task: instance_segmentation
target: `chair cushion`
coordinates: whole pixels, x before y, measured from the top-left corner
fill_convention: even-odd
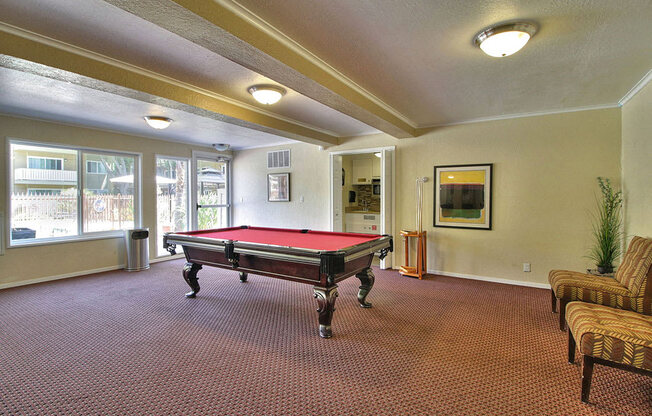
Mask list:
[[[649,269],[652,265],[652,239],[635,236],[631,241],[624,257],[615,275],[615,280],[629,289],[630,293],[634,296],[642,296],[641,291]]]
[[[605,305],[617,308],[632,310],[637,311],[642,310],[643,298],[631,297],[628,289],[617,282],[614,278],[587,274],[565,270],[552,270],[549,274],[549,280],[551,287],[557,298],[570,302],[579,300],[581,301]]]
[[[569,328],[577,343],[581,353],[587,355],[652,371],[652,317],[634,312],[581,302],[572,302],[567,305],[566,316]]]
[[[582,300],[580,299],[571,299],[569,292],[571,288],[585,289],[588,291],[617,294],[623,296],[629,296],[630,294],[627,288],[611,277],[587,274],[573,271],[563,270],[552,270],[549,274],[549,281],[552,288],[558,298],[565,298],[569,300]]]

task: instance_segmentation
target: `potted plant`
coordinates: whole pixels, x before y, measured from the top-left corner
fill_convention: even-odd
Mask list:
[[[608,273],[612,273],[614,268],[614,263],[619,257],[621,253],[622,225],[621,209],[622,203],[622,191],[614,191],[608,178],[597,177],[602,195],[600,199],[596,198],[596,210],[593,215],[592,230],[595,241],[588,257],[595,261],[599,273],[603,274]]]

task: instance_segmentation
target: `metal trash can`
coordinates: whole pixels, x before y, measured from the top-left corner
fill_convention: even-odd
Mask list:
[[[149,240],[149,228],[141,228],[137,229],[125,230],[126,262],[125,271],[138,271],[145,270],[150,268],[149,261],[149,250],[148,246]]]

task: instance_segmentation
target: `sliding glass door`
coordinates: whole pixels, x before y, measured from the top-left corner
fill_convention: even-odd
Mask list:
[[[195,185],[196,229],[209,229],[226,227],[230,226],[230,160],[225,158],[211,157],[196,157],[195,162],[196,170]]]
[[[190,229],[189,202],[189,190],[190,184],[188,172],[189,160],[169,157],[157,156],[156,161],[156,187],[157,209],[157,256],[165,256],[167,252],[162,245],[162,237],[166,232],[186,231]],[[177,251],[179,252],[183,249],[177,246]]]

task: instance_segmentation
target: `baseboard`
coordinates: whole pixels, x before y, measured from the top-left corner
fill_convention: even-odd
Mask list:
[[[531,287],[545,289],[550,289],[550,285],[546,283],[541,283],[521,281],[508,279],[484,276],[473,275],[456,273],[436,270],[428,270],[428,274],[436,274],[451,277],[461,278],[465,279],[491,282],[511,285]]]
[[[155,258],[150,260],[150,264],[179,259],[184,258],[185,258],[185,256],[182,252],[181,254],[178,254],[170,256],[164,256]]]
[[[22,281],[0,284],[0,290],[15,287],[57,280],[103,272],[124,269],[125,264],[118,265],[57,275]],[[550,289],[550,284],[530,282],[484,276],[464,274],[435,270],[428,270],[428,274],[436,274],[451,277],[483,281],[520,286],[533,287],[535,288]],[[173,256],[161,257],[150,260],[150,264],[179,259],[184,258],[184,254],[178,254]],[[393,271],[399,269],[392,267]]]
[[[0,284],[0,290],[15,287],[63,279],[98,273],[119,270],[126,268],[124,264],[120,264],[118,265],[110,266],[106,267],[80,271],[52,276],[47,276],[39,278],[22,281],[12,282]],[[149,264],[184,258],[184,254],[177,254],[179,255],[151,259]]]
[[[8,283],[0,284],[0,290],[3,289],[27,285],[51,281],[63,279],[85,275],[104,272],[109,271],[113,271],[117,270],[124,269],[125,265],[121,264],[117,265],[94,269],[80,271],[58,275],[44,277],[22,281],[12,282]]]

